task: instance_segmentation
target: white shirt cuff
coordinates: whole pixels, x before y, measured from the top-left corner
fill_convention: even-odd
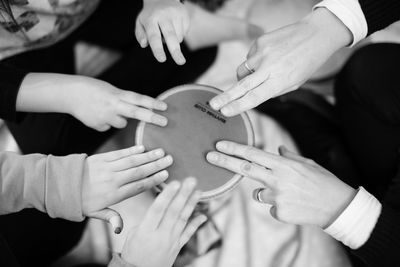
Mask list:
[[[353,36],[353,41],[351,47],[367,36],[368,31],[368,27],[367,22],[358,0],[324,0],[313,7],[313,11],[314,9],[322,7],[327,8],[331,12],[349,29]]]
[[[336,239],[352,249],[356,249],[362,246],[369,238],[381,213],[382,205],[374,196],[369,193],[362,187],[360,187],[356,195],[352,201],[334,222],[328,227],[324,231]]]

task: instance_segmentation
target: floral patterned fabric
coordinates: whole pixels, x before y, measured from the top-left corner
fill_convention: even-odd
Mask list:
[[[62,39],[68,35],[90,16],[99,4],[100,0],[0,0],[0,60],[22,52],[51,45]]]

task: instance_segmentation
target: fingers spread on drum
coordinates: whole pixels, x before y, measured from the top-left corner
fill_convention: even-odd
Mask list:
[[[263,151],[252,146],[244,145],[229,141],[221,141],[216,144],[217,150],[223,153],[239,157],[258,164],[268,169],[273,169],[281,164],[280,162],[281,160],[279,156],[274,154]]]
[[[207,160],[212,164],[229,170],[247,177],[259,180],[264,180],[267,185],[269,184],[269,179],[272,179],[270,170],[258,164],[250,162],[218,152],[213,151],[207,154]]]

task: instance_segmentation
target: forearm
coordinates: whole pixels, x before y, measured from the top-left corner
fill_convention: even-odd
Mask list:
[[[70,95],[72,94],[71,90],[74,90],[75,85],[79,80],[81,76],[49,73],[29,73],[22,81],[16,101],[16,110],[26,112],[49,112],[66,113],[70,114],[72,111]]]
[[[312,8],[315,10],[319,8],[324,8],[328,10],[338,18],[347,28],[351,33],[352,40],[351,45],[355,44],[366,37],[368,29],[367,23],[365,19],[364,15],[358,0],[324,0]]]
[[[400,1],[396,0],[384,0],[380,1],[368,0],[324,0],[314,7],[315,8],[323,7],[328,9],[340,19],[352,33],[353,39],[352,46],[358,42],[374,32],[381,30],[400,19]]]
[[[45,212],[45,174],[46,156],[37,154],[32,154],[28,156],[23,156],[10,152],[0,152],[0,168],[1,172],[0,181],[1,186],[0,205],[0,214],[6,214],[20,211],[25,208],[35,208],[41,211]]]
[[[0,152],[0,214],[6,214],[16,212],[26,208],[34,208],[47,213],[54,218],[62,218],[70,220],[79,221],[83,219],[82,210],[81,184],[83,179],[85,162],[86,155],[72,155],[64,157],[45,156],[40,154],[20,155],[10,152]]]
[[[340,19],[334,14],[326,8],[320,8],[314,10],[311,14],[302,20],[301,22],[310,28],[315,32],[315,40],[319,42],[315,44],[315,48],[325,47],[327,51],[331,51],[334,52],[341,48],[346,46],[350,44],[352,40],[352,36],[350,31]]]
[[[341,213],[324,231],[336,239],[352,249],[357,249],[363,245],[369,238],[380,215],[382,206],[380,202],[372,195],[365,190],[364,188],[360,187],[355,196],[347,206]]]

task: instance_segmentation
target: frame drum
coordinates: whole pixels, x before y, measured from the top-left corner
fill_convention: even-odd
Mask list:
[[[223,92],[215,88],[208,86],[191,84],[171,88],[157,97],[168,104],[168,109],[162,113],[168,120],[168,124],[165,128],[143,122],[139,123],[136,132],[136,144],[143,144],[147,151],[157,148],[163,148],[167,154],[171,154],[174,160],[173,165],[168,168],[169,176],[167,182],[174,180],[182,180],[189,176],[197,178],[198,182],[197,189],[202,193],[201,200],[205,201],[219,196],[235,187],[241,179],[242,176],[212,165],[207,162],[206,155],[209,151],[215,150],[215,143],[221,140],[227,140],[248,145],[254,145],[254,135],[252,125],[246,112],[233,117],[225,117],[218,111],[213,110],[208,103],[210,99]]]

